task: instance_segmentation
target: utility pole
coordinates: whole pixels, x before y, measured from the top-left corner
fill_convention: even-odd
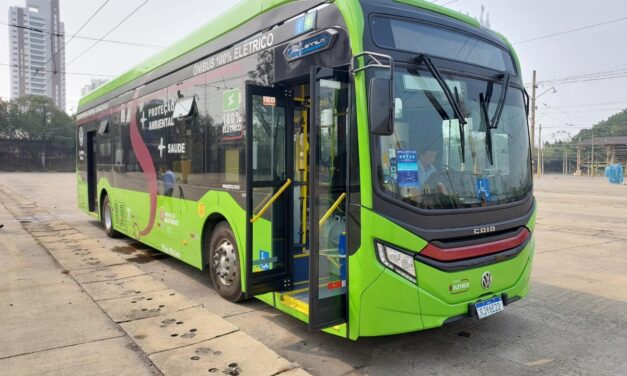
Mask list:
[[[542,159],[541,155],[542,145],[541,132],[542,128],[540,123],[539,125],[539,138],[537,152],[537,178],[541,177],[542,171]]]
[[[592,167],[591,176],[595,177],[594,162],[594,135],[592,132],[592,139],[591,144],[592,142],[591,155],[591,169]]]
[[[47,122],[48,118],[47,113],[46,103],[44,101],[43,105],[42,118],[43,116],[42,138],[42,145],[41,160],[42,166],[45,171],[46,168],[46,151],[47,147],[46,142],[46,130]]]
[[[535,142],[535,128],[536,106],[536,72],[534,69],[532,75],[531,99],[531,130],[530,134],[531,138],[531,146],[532,152]],[[540,161],[538,160],[536,164],[536,169]]]

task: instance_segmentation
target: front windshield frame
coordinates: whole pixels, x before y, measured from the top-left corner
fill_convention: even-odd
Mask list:
[[[463,62],[464,66],[494,71],[500,68],[493,66],[457,59],[430,51],[426,50],[403,48],[399,48],[384,40],[377,36],[373,24],[378,19],[389,22],[399,21],[421,27],[432,29],[433,32],[441,32],[448,33],[462,37],[466,37],[468,41],[475,41],[486,45],[492,47],[495,51],[499,50],[508,60],[500,72],[508,71],[515,77],[520,77],[520,68],[515,57],[506,45],[487,39],[483,36],[468,32],[452,27],[425,20],[405,16],[376,13],[371,13],[368,18],[370,31],[369,36],[374,44],[377,48],[415,56],[425,53],[429,54],[433,59],[446,60],[452,62]]]
[[[527,155],[523,160],[525,165],[526,184],[523,189],[524,195],[517,196],[515,200],[492,205],[467,207],[427,208],[407,202],[386,191],[381,182],[382,172],[378,169],[381,165],[382,147],[379,136],[371,134],[370,138],[373,187],[376,195],[395,205],[399,205],[407,209],[429,215],[450,214],[461,212],[466,213],[507,208],[524,204],[532,195],[533,185],[531,163],[531,149],[529,137],[529,127],[525,109],[524,94],[524,88],[518,83],[511,80],[508,91],[520,93],[520,103],[519,110],[524,119],[524,130],[518,131],[525,135],[526,143],[525,147]],[[481,74],[468,72],[465,65],[463,71],[443,67],[438,64],[438,68],[446,78],[453,76],[462,80],[477,80],[487,82],[491,82],[495,85],[501,84],[501,80],[497,79],[499,72],[495,72],[492,76],[485,75],[486,70],[482,70]],[[410,69],[430,74],[426,67],[416,64],[397,62],[394,74],[397,75],[399,71],[409,75]],[[454,120],[454,115],[449,103],[444,101],[440,104],[447,108],[449,117]],[[377,71],[370,71],[366,77],[368,80],[376,75]],[[488,110],[493,113],[496,106],[494,101]],[[498,101],[498,94],[494,100]]]

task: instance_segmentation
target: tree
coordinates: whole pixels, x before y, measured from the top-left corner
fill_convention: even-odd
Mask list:
[[[0,99],[0,137],[2,137],[5,131],[8,130],[9,126],[8,119],[9,114],[8,113],[8,103]]]
[[[0,106],[0,134],[4,139],[20,141],[32,141],[24,144],[25,151],[34,160],[39,159],[43,168],[46,168],[46,160],[49,145],[53,144],[56,150],[64,150],[64,154],[73,154],[75,142],[75,128],[73,124],[73,118],[57,108],[50,97],[28,95],[12,100],[8,103],[1,101]]]
[[[596,124],[591,128],[582,130],[570,140],[566,141],[558,141],[553,143],[545,142],[543,150],[543,155],[546,170],[555,172],[559,171],[564,155],[575,157],[577,150],[576,145],[591,139],[593,135],[597,137],[627,136],[627,109],[625,109]]]
[[[580,142],[589,139],[593,136],[598,137],[627,136],[627,109],[625,109],[596,124],[590,129],[581,130],[572,140],[576,143]]]

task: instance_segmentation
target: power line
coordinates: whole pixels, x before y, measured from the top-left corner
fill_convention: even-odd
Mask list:
[[[145,43],[118,40],[104,39],[100,42],[125,45],[142,47],[159,48],[164,48],[167,46],[161,45]],[[44,30],[32,27],[16,25],[11,24],[3,22],[0,22],[1,25],[5,25],[11,27],[22,29],[48,34],[59,37],[67,37],[67,34],[54,33]],[[99,40],[100,38],[84,36],[80,36],[75,34],[72,37],[76,39],[95,41]]]
[[[27,66],[21,66],[17,64],[14,64],[0,63],[0,66],[12,67],[17,68],[31,70],[37,70],[43,72],[60,73],[70,75],[77,75],[86,76],[101,77],[110,78],[114,76],[115,75],[109,75],[89,73],[68,72],[64,72],[54,71],[38,68]]]
[[[621,69],[627,66],[627,60],[619,60],[621,61],[606,62],[602,64],[598,65],[589,65],[570,70],[560,69],[557,71],[546,72],[548,76],[553,76],[557,74],[559,75],[558,78],[562,76],[566,76],[578,74],[587,74],[602,70],[612,70]]]
[[[566,115],[570,117],[576,117],[584,120],[588,122],[593,122],[594,120],[584,117],[580,115],[574,115],[571,111],[570,113],[553,107],[545,103],[541,103],[546,107],[549,108]]]
[[[138,11],[147,3],[151,0],[145,0],[138,6],[121,21],[115,26],[100,38],[96,42],[73,58],[69,63],[67,63],[68,66],[81,57],[102,41],[126,21]]]
[[[579,31],[593,28],[605,25],[623,21],[627,20],[627,17],[620,18],[607,21],[594,24],[572,29],[554,33],[541,36],[525,40],[515,42],[512,44],[522,44],[543,39],[545,39],[563,35]]]
[[[620,74],[627,73],[627,68],[618,68],[620,69],[616,69],[610,70],[584,73],[576,75],[564,76],[560,76],[553,80],[575,79],[580,78],[586,78],[607,75]]]
[[[594,81],[625,78],[627,77],[627,72],[622,73],[616,73],[604,75],[593,76],[578,78],[569,78],[547,81],[541,81],[537,83],[541,85],[546,85],[550,84],[552,85],[565,84],[569,84],[585,82]]]
[[[43,66],[47,66],[49,62],[55,58],[56,54],[64,50],[67,45],[72,41],[79,32],[83,30],[83,29],[104,7],[110,0],[105,0],[105,1],[88,19],[88,20],[83,23],[70,39],[64,43],[64,44],[57,52],[53,53],[51,57],[46,62]],[[31,79],[37,76],[38,72],[38,69],[31,77]],[[48,82],[51,80],[54,75],[52,75]],[[55,70],[56,72],[56,67]]]
[[[551,85],[564,84],[584,82],[591,81],[611,79],[616,79],[620,78],[627,77],[627,68],[620,69],[607,71],[594,72],[583,74],[578,75],[564,76],[545,80],[536,82],[539,85]],[[526,83],[525,86],[530,86],[532,83]]]
[[[615,111],[619,111],[623,110],[627,107],[604,107],[602,108],[596,108],[584,110],[569,111],[569,114],[576,113],[596,112]],[[542,112],[538,112],[539,115],[550,114],[557,114],[561,112],[555,111],[544,111]]]
[[[74,39],[75,39],[79,32],[81,32],[92,20],[106,5],[110,0],[105,0],[103,4],[85,21],[66,43],[65,42],[64,48]]]
[[[623,100],[625,101],[621,101],[601,102],[584,104],[568,105],[557,106],[553,106],[553,108],[564,108],[579,107],[600,106],[610,105],[621,104],[627,104],[627,100]]]
[[[53,49],[54,40],[54,36],[52,34],[50,37],[50,49],[52,58],[53,66],[55,73],[58,69],[57,68],[56,60],[54,58],[56,54]]]

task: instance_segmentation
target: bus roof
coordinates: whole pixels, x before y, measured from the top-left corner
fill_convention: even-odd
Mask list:
[[[243,0],[238,3],[171,46],[142,62],[133,68],[89,93],[79,101],[79,110],[83,110],[90,103],[118,88],[151,72],[165,64],[225,34],[261,14],[294,0]],[[456,19],[476,27],[480,27],[479,22],[473,18],[425,0],[393,0],[396,2],[413,6],[436,12]],[[358,6],[359,0],[336,0],[334,1],[350,2]]]

